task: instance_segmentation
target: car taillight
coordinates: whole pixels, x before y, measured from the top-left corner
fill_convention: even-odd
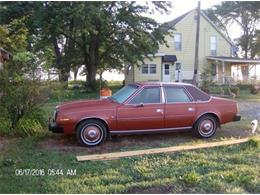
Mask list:
[[[236,103],[237,113],[239,113],[239,110],[238,103]]]

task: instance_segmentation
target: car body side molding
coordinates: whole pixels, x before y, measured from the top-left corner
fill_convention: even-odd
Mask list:
[[[154,129],[135,130],[115,130],[110,131],[111,136],[112,135],[121,134],[145,134],[154,133],[152,134],[166,132],[181,131],[190,130],[192,129],[191,125],[190,127],[186,127],[170,128]]]

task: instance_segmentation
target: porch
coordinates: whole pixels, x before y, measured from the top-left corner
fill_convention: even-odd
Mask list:
[[[213,81],[217,83],[218,84],[250,84],[260,82],[260,60],[249,59],[233,57],[219,56],[208,56],[207,59],[212,68],[212,73]]]

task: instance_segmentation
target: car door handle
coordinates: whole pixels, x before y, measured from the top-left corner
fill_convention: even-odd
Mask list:
[[[188,111],[195,111],[195,108],[191,107],[190,108],[189,106]]]
[[[163,113],[163,109],[156,109],[156,112],[159,113]]]

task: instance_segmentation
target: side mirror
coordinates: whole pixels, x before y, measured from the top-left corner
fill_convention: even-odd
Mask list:
[[[144,104],[142,103],[138,104],[137,103],[136,107],[144,107]]]

